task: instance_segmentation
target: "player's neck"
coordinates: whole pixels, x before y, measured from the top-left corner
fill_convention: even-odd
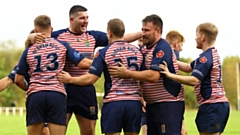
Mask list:
[[[204,43],[202,47],[202,51],[204,52],[210,48],[213,48],[215,46],[214,43],[210,44],[206,43]]]
[[[108,42],[112,43],[117,41],[121,41],[122,40],[123,42],[124,38],[119,38],[115,37],[108,40],[110,41]]]
[[[81,35],[79,34],[83,34],[84,33],[80,33],[76,31],[70,26],[68,29],[71,33]]]

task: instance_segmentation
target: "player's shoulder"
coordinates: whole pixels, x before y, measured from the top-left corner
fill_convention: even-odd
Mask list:
[[[88,29],[87,34],[91,35],[95,38],[97,38],[103,36],[105,37],[106,35],[106,33],[101,31],[93,30],[89,30]]]
[[[156,44],[154,52],[162,51],[168,54],[172,54],[172,49],[168,42],[164,39],[161,38],[157,43],[157,46]]]
[[[156,48],[171,48],[170,45],[165,39],[161,38],[157,43]]]
[[[52,37],[56,38],[61,34],[65,32],[68,32],[68,28],[64,28],[66,29],[62,29],[55,31],[54,30],[51,34]]]
[[[198,59],[199,62],[202,63],[212,64],[213,62],[213,49],[211,48],[207,50],[201,54],[200,55]]]

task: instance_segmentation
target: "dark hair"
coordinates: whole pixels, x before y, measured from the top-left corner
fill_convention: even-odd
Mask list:
[[[73,6],[72,6],[69,12],[69,17],[74,14],[78,12],[88,11],[86,10],[88,9],[83,6],[79,5],[75,5]]]
[[[155,14],[151,14],[153,15],[146,16],[142,21],[142,23],[146,23],[150,22],[154,23],[152,24],[161,29],[161,34],[162,32],[163,26],[163,22],[161,18],[157,15]]]
[[[31,30],[29,34],[35,33],[34,30],[35,29]]]
[[[46,29],[50,27],[51,27],[51,21],[50,17],[49,17],[46,15],[40,15],[36,17],[34,21],[34,26],[37,26],[43,28],[41,29]]]
[[[113,34],[115,36],[119,38],[122,38],[124,35],[125,31],[125,27],[123,21],[117,18],[113,19],[111,19],[108,23],[107,29],[111,31]]]

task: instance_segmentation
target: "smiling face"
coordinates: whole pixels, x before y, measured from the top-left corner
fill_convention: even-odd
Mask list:
[[[88,15],[87,11],[80,11],[70,17],[70,27],[72,28],[72,32],[77,33],[85,33],[87,31],[88,19]]]

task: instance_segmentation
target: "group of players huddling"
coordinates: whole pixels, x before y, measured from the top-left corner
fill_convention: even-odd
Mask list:
[[[101,129],[103,134],[110,135],[120,135],[122,129],[125,135],[138,135],[142,125],[147,124],[142,132],[149,135],[186,135],[187,133],[184,123],[184,89],[183,84],[194,86],[197,100],[199,104],[199,108],[195,121],[200,135],[219,135],[224,131],[229,115],[229,105],[222,83],[222,78],[221,61],[217,51],[214,46],[218,33],[217,27],[211,23],[203,23],[198,25],[196,29],[196,47],[202,51],[198,58],[190,63],[186,63],[179,61],[179,53],[185,40],[183,35],[177,31],[173,30],[167,33],[165,40],[162,36],[163,21],[158,15],[154,14],[146,16],[142,21],[142,31],[126,34],[124,23],[119,18],[111,19],[107,24],[107,33],[91,30],[87,30],[88,20],[87,8],[79,5],[75,5],[70,9],[69,16],[69,20],[70,24],[68,28],[54,31],[51,25],[51,20],[48,16],[44,15],[37,16],[34,21],[34,29],[28,37],[26,41],[26,47],[17,65],[8,76],[0,80],[0,92],[13,83],[26,91],[26,123],[28,135],[42,135],[40,134],[62,135],[66,134],[66,128],[74,112],[79,127],[81,135],[95,135],[95,127],[98,116],[98,108],[95,88],[93,84],[103,75],[105,79],[104,88],[103,104],[101,112]],[[191,72],[191,76],[185,76],[179,75],[179,70],[186,72]],[[129,43],[139,39],[139,47]],[[94,50],[102,45],[105,48],[98,50],[94,55]]]

